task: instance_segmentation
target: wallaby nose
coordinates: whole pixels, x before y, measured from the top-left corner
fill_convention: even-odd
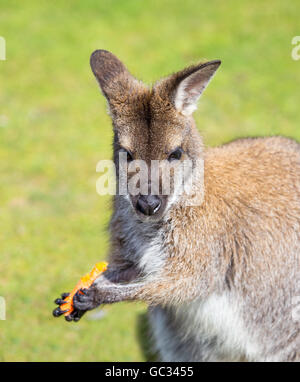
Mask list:
[[[142,195],[138,198],[137,205],[137,209],[142,213],[145,215],[150,216],[155,214],[160,209],[161,205],[161,201],[159,197],[154,195]]]

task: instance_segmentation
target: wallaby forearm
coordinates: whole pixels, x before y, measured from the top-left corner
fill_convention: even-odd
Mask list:
[[[109,304],[117,302],[135,300],[140,292],[145,286],[145,282],[132,282],[126,283],[124,278],[121,273],[119,274],[115,271],[111,272],[106,272],[100,276],[96,280],[89,289],[83,290],[83,294],[75,294],[73,301],[75,309],[82,311],[91,310],[102,304]]]
[[[179,271],[173,264],[173,271],[167,266],[158,273],[153,275],[144,276],[135,268],[131,268],[124,270],[118,270],[113,267],[100,276],[93,284],[94,294],[94,298],[97,305],[105,303],[111,303],[123,301],[143,301],[153,305],[162,304],[164,305],[171,302],[176,303],[187,301],[196,298],[202,286],[191,288],[197,280],[191,276],[187,275],[181,278],[176,277]]]

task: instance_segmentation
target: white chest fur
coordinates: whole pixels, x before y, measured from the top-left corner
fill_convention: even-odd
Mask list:
[[[161,243],[158,237],[157,239],[153,239],[150,243],[151,244],[143,245],[141,247],[141,251],[139,263],[139,267],[144,270],[146,274],[150,274],[159,271],[163,266],[165,257],[163,252]]]
[[[161,359],[167,361],[224,361],[253,360],[259,359],[261,351],[249,329],[245,326],[237,300],[225,293],[221,295],[212,295],[204,301],[196,301],[171,310],[158,307],[150,310],[150,320],[152,327],[157,349],[161,355]]]
[[[123,220],[121,238],[124,239],[124,257],[127,258],[145,272],[148,276],[162,268],[165,258],[163,247],[163,233],[162,228],[158,228],[154,223],[141,223],[134,216],[131,218]]]
[[[216,342],[216,347],[219,358],[230,359],[238,359],[244,355],[249,360],[256,358],[259,353],[258,347],[249,329],[245,325],[241,312],[241,304],[238,303],[236,298],[226,292],[220,295],[214,294],[204,301],[197,301],[189,305],[185,310],[185,329],[197,338],[199,337],[215,338]]]

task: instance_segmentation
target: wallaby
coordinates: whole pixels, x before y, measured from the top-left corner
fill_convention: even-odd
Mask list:
[[[141,300],[149,303],[149,316],[156,349],[162,361],[300,361],[300,318],[294,305],[300,297],[299,257],[300,251],[300,145],[294,140],[281,137],[239,139],[215,148],[205,148],[192,116],[199,98],[220,65],[220,61],[207,62],[192,66],[161,80],[150,88],[134,78],[119,59],[106,50],[96,50],[91,57],[91,67],[107,100],[114,131],[114,160],[118,171],[120,152],[126,153],[128,163],[134,160],[144,160],[149,167],[151,160],[166,160],[176,167],[185,159],[191,160],[195,168],[202,160],[204,177],[195,190],[204,197],[199,205],[189,205],[189,194],[177,193],[173,186],[171,195],[158,194],[118,195],[114,196],[113,213],[110,226],[111,242],[108,268],[84,294],[75,295],[72,319],[78,321],[83,313],[102,304],[128,300]]]

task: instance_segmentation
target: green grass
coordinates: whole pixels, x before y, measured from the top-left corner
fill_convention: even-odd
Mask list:
[[[207,145],[215,145],[240,136],[282,134],[300,139],[299,116],[300,62],[291,60],[292,37],[299,34],[300,3],[279,0],[219,1],[166,0],[140,1],[136,0],[30,1],[0,0],[0,34],[7,39],[7,61],[0,61],[0,295],[6,298],[8,319],[0,322],[0,361],[145,361],[144,313],[147,308],[142,304],[120,304],[105,307],[106,316],[100,321],[88,320],[88,315],[77,324],[70,324],[61,319],[52,318],[53,301],[61,292],[70,290],[78,278],[106,256],[108,239],[105,228],[110,216],[109,198],[97,196],[95,187],[97,176],[95,169],[98,160],[110,158],[112,133],[104,99],[100,94],[89,67],[89,55],[97,48],[109,49],[122,59],[135,75],[149,83],[162,76],[203,58],[222,59],[223,64],[202,99],[195,117]]]

